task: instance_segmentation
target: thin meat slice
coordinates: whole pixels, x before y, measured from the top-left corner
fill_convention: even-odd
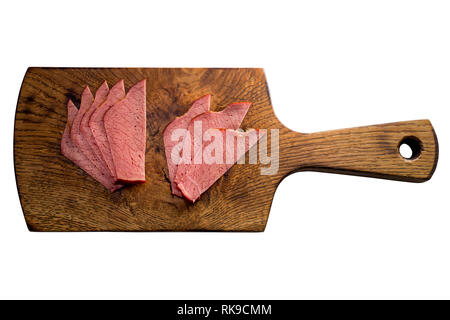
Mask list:
[[[176,157],[171,154],[181,156],[181,152],[183,141],[179,142],[180,138],[184,138],[183,131],[188,129],[188,125],[193,118],[205,112],[209,111],[210,107],[210,101],[211,95],[205,95],[194,102],[190,109],[183,115],[177,118],[167,125],[163,133],[166,158],[169,172],[169,178],[171,182],[172,194],[182,197],[182,193],[181,192],[173,181],[175,176],[178,163]]]
[[[194,202],[234,165],[250,148],[252,148],[263,135],[257,130],[251,130],[247,132],[243,132],[229,129],[211,129],[206,130],[205,139],[211,142],[202,146],[201,151],[203,158],[201,164],[185,164],[183,163],[178,166],[177,174],[175,182],[185,198]]]
[[[95,166],[105,175],[110,175],[112,180],[114,179],[111,175],[109,170],[103,159],[98,157],[92,148],[87,139],[84,138],[81,132],[81,122],[86,112],[90,109],[94,102],[94,98],[87,85],[82,94],[81,99],[80,108],[75,117],[72,125],[70,134],[72,140],[78,148],[92,163]]]
[[[203,165],[208,166],[205,162],[203,156],[204,147],[203,140],[207,137],[209,130],[226,129],[238,130],[244,118],[247,113],[251,103],[244,102],[242,103],[235,103],[230,105],[220,112],[206,112],[192,119],[190,123],[185,137],[183,143],[183,149],[181,162],[177,167],[174,182],[186,198],[195,201],[206,189],[199,188],[196,193],[191,189],[187,188],[184,184],[190,182],[184,180],[189,179],[193,181],[198,178],[192,177],[189,172],[194,169],[198,171]],[[221,175],[211,177],[201,177],[198,179],[207,179],[214,178],[209,186],[216,181]],[[230,168],[226,166],[220,168],[219,172],[225,172]],[[199,185],[206,187],[208,183]],[[226,151],[225,147],[223,150]]]
[[[89,120],[91,116],[100,105],[105,102],[109,92],[109,88],[107,83],[105,80],[104,83],[97,89],[94,100],[90,108],[86,111],[82,117],[79,130],[84,141],[86,141],[89,145],[94,154],[96,158],[102,161],[102,168],[106,168],[110,175],[113,176],[113,173],[109,169],[106,163],[91,131],[89,127]]]
[[[80,106],[79,110],[76,115],[71,126],[71,130],[70,134],[72,140],[75,144],[85,155],[99,170],[102,170],[102,167],[99,163],[99,159],[96,158],[91,148],[87,142],[83,138],[80,132],[80,127],[81,121],[85,112],[90,108],[94,100],[94,98],[88,86],[86,86],[82,93]]]
[[[211,111],[203,113],[198,116],[193,118],[190,123],[186,133],[189,137],[184,137],[182,145],[182,158],[179,165],[177,166],[174,180],[180,180],[179,176],[184,176],[185,174],[184,170],[187,170],[187,165],[197,162],[197,163],[201,162],[202,140],[205,133],[208,129],[215,128],[232,129],[237,130],[240,126],[244,118],[247,113],[251,103],[244,102],[242,103],[234,103],[219,112],[211,112]],[[200,153],[200,160],[198,156]],[[180,166],[184,163],[186,165]]]
[[[104,114],[104,124],[114,164],[117,181],[124,183],[140,183],[145,182],[145,159],[146,137],[146,80],[144,79],[131,88],[124,99],[118,102]]]
[[[104,124],[104,115],[112,106],[125,97],[125,92],[124,83],[121,79],[117,84],[112,87],[105,102],[98,107],[92,114],[89,120],[89,127],[97,145],[109,170],[114,178],[117,179],[116,173],[109,143]]]
[[[104,174],[85,156],[71,139],[71,127],[76,116],[79,111],[78,110],[70,99],[67,106],[68,110],[68,118],[66,126],[62,137],[61,144],[61,150],[62,154],[100,183],[106,188],[112,192],[122,187],[123,185],[116,184]]]
[[[203,132],[209,128],[216,128],[233,129],[237,130],[240,126],[252,103],[246,102],[242,102],[240,103],[233,103],[228,106],[220,112],[215,112],[209,111],[202,114],[196,117],[192,120],[198,121],[205,124]]]

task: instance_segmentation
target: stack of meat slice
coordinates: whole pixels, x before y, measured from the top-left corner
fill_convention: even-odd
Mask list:
[[[78,110],[71,100],[68,101],[68,118],[61,142],[61,153],[68,158],[105,187],[112,192],[122,187],[126,184],[132,184],[145,182],[145,154],[146,132],[146,81],[142,80],[136,84],[125,94],[124,82],[121,80],[110,89],[105,81],[97,90],[94,98],[88,86],[83,90],[80,106]]]
[[[210,112],[210,94],[195,101],[192,106],[184,115],[173,120],[166,128],[164,132],[164,140],[165,150],[172,190],[173,194],[187,199],[194,202],[247,152],[262,137],[262,133],[258,130],[253,129],[246,132],[238,130],[251,104],[247,102],[231,104],[220,112]]]

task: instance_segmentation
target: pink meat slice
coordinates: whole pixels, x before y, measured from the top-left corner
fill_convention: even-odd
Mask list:
[[[195,150],[202,150],[198,148],[194,149],[194,142],[200,141],[207,130],[213,128],[232,129],[237,130],[240,126],[252,103],[244,102],[242,103],[234,103],[219,112],[213,112],[211,111],[205,112],[195,117],[190,121],[186,135],[189,134],[189,139],[184,138],[183,143],[182,150],[190,150],[189,155],[183,155],[180,164],[176,167],[175,177],[177,177],[179,173],[179,168],[181,163],[189,164],[194,162]],[[194,135],[194,128],[196,125],[199,132],[195,131],[196,138]],[[187,145],[191,143],[191,147]]]
[[[81,133],[81,122],[86,112],[90,109],[94,102],[94,98],[91,92],[87,86],[83,92],[81,97],[81,101],[80,108],[75,117],[71,129],[71,138],[72,140],[78,148],[92,163],[95,166],[105,175],[110,175],[112,180],[115,180],[111,175],[109,170],[103,159],[98,157],[92,148],[87,139],[85,139]]]
[[[206,125],[203,128],[203,132],[210,128],[214,128],[233,129],[237,130],[240,126],[252,103],[246,102],[240,103],[233,103],[228,106],[220,112],[215,112],[209,111],[202,114],[192,119],[191,124],[194,120]]]
[[[251,103],[244,102],[242,103],[233,103],[220,112],[206,112],[192,119],[190,123],[186,134],[189,135],[189,139],[184,138],[182,150],[189,150],[189,155],[184,153],[180,164],[177,166],[174,181],[178,188],[181,189],[179,185],[188,175],[188,171],[197,161],[202,165],[202,158],[203,150],[202,143],[206,130],[217,128],[237,130],[241,124],[250,107]],[[182,194],[186,196],[182,189]],[[214,183],[218,178],[213,181]],[[194,130],[199,130],[198,132]]]
[[[92,114],[89,120],[89,127],[97,145],[109,170],[114,178],[117,179],[116,173],[109,143],[104,124],[104,116],[107,111],[114,105],[125,97],[125,92],[124,83],[121,79],[117,84],[112,87],[105,102],[98,107]]]
[[[207,131],[210,133],[210,144],[203,145],[202,152],[204,156],[202,164],[179,164],[175,182],[185,198],[194,202],[234,165],[250,148],[252,148],[263,135],[257,130],[251,130],[247,132],[243,132],[229,129],[215,129]],[[217,143],[216,147],[210,147],[215,142]],[[208,147],[210,152],[206,152]],[[221,140],[216,141],[219,137]],[[220,156],[218,160],[217,155]]]
[[[89,127],[89,120],[91,116],[100,105],[105,101],[107,97],[109,92],[109,88],[107,83],[105,80],[104,83],[97,89],[94,100],[90,108],[86,111],[82,117],[80,125],[80,132],[83,139],[85,141],[88,143],[96,158],[102,162],[102,168],[106,168],[113,178],[113,173],[109,169],[106,163],[91,131]]]
[[[62,137],[61,144],[61,150],[62,154],[83,170],[100,183],[106,188],[112,192],[124,186],[122,185],[116,184],[104,174],[85,156],[71,139],[71,127],[78,112],[79,112],[70,99],[67,106],[68,110],[68,118],[66,126]]]
[[[91,148],[87,142],[83,138],[80,131],[80,127],[81,121],[85,112],[90,108],[94,100],[94,98],[88,86],[86,86],[82,93],[80,107],[73,121],[70,134],[72,140],[75,144],[85,155],[99,170],[103,169],[99,163],[99,159],[96,158]]]
[[[190,109],[183,115],[177,118],[167,125],[163,133],[166,158],[169,172],[169,177],[171,184],[172,193],[177,196],[182,197],[182,193],[181,192],[173,181],[175,176],[178,164],[175,159],[172,155],[172,152],[177,153],[179,156],[181,153],[181,149],[183,142],[172,138],[172,134],[176,134],[175,130],[179,129],[184,130],[188,129],[188,125],[193,118],[205,112],[209,111],[210,107],[210,95],[205,95],[194,102]]]
[[[124,99],[118,102],[104,114],[104,125],[110,148],[116,173],[117,181],[124,183],[140,183],[145,182],[145,160],[146,138],[146,80],[144,79],[133,86],[129,91]]]

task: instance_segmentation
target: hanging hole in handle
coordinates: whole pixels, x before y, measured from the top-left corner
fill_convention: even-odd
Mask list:
[[[410,136],[411,137],[406,137],[402,139],[398,146],[399,152],[402,157],[407,160],[413,160],[419,157],[422,151],[422,144],[420,140],[418,138]]]

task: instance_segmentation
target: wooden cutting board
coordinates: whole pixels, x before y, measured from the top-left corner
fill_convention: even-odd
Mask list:
[[[14,138],[14,159],[18,190],[24,214],[29,230],[38,231],[264,231],[275,190],[282,179],[293,172],[304,170],[312,170],[415,182],[423,182],[431,177],[437,164],[438,154],[437,139],[432,126],[428,120],[411,121],[308,134],[293,132],[281,124],[274,114],[263,69],[117,68],[29,68],[24,78],[17,105]],[[235,165],[193,204],[171,194],[163,142],[163,130],[168,123],[188,110],[194,100],[208,93],[212,94],[212,111],[218,111],[232,102],[249,101],[253,103],[242,125],[244,129],[252,128],[279,129],[279,171],[272,175],[260,175],[260,169],[268,165]],[[80,94],[86,84],[94,91],[105,79],[110,86],[124,78],[127,91],[135,82],[147,78],[147,125],[146,184],[130,186],[112,194],[60,153],[60,141],[67,119],[66,104],[69,98],[79,105]],[[413,159],[404,159],[398,151],[403,140],[413,148]]]

